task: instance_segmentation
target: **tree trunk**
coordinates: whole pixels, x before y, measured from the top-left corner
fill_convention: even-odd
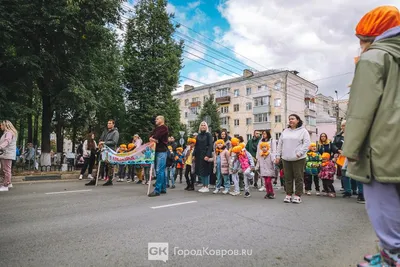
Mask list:
[[[41,134],[42,132],[41,141],[41,166],[51,166],[51,157],[50,153],[51,149],[50,139],[51,129],[51,121],[52,117],[51,100],[50,93],[47,87],[49,87],[43,81],[41,81],[42,101],[42,125],[41,130],[42,128]]]
[[[75,124],[73,124],[72,135],[72,153],[75,153],[76,139],[77,132],[77,128]]]
[[[38,141],[39,127],[39,113],[38,111],[35,115],[34,120],[33,132],[33,136],[32,143],[33,143],[35,147],[36,146],[38,145]]]
[[[33,99],[33,85],[28,88],[28,108],[27,121],[28,136],[27,141],[28,143],[32,143],[33,141],[32,121]]]
[[[60,111],[56,111],[56,123],[57,121],[56,128],[56,141],[57,153],[63,153],[63,146],[64,142],[63,133],[63,121],[60,115]]]
[[[18,146],[22,147],[24,144],[24,130],[25,132],[24,125],[24,120],[22,119],[20,119],[19,122],[18,142]]]

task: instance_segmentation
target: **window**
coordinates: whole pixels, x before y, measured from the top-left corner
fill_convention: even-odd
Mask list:
[[[257,123],[262,123],[269,122],[269,118],[268,113],[261,113],[263,114],[258,114],[254,115],[254,122]]]
[[[266,91],[268,89],[267,85],[260,85],[262,86],[258,86],[258,91]]]
[[[276,140],[277,140],[281,137],[281,133],[276,133]]]
[[[305,89],[305,94],[306,96],[310,94],[308,89]]]
[[[251,140],[252,138],[252,134],[247,134],[246,137],[247,137],[247,141]]]
[[[254,99],[254,105],[255,107],[269,105],[269,97],[267,96],[263,97],[259,97]]]
[[[228,125],[228,117],[222,117],[224,118],[220,118],[220,124],[223,125]]]
[[[188,116],[188,112],[185,112],[185,118],[189,117]]]
[[[281,99],[280,98],[276,98],[274,101],[274,106],[276,107],[280,107],[281,105]]]
[[[277,123],[281,123],[281,115],[275,115],[275,122]]]
[[[247,111],[252,109],[252,103],[251,102],[247,102],[246,105],[246,109]]]
[[[235,119],[234,122],[234,126],[239,126],[239,119]]]
[[[314,111],[316,110],[316,106],[315,103],[311,102],[313,101],[307,100],[305,101],[306,107],[307,108]],[[324,106],[324,110],[325,112],[325,108]]]
[[[239,104],[235,104],[234,107],[234,112],[238,112],[239,110]]]
[[[311,126],[316,126],[316,118],[308,116],[307,115],[306,120],[307,124]]]
[[[203,98],[204,103],[205,102],[209,100],[211,98],[207,95],[206,94]]]
[[[190,113],[193,114],[198,115],[199,108],[197,107],[191,107],[190,109]]]
[[[192,102],[199,102],[199,98],[197,97],[193,98],[192,97]]]
[[[225,106],[221,107],[220,113],[223,114],[229,113],[229,106]]]
[[[189,121],[189,125],[192,129],[195,125],[196,121]]]
[[[246,118],[246,125],[251,125],[252,123],[252,118]]]
[[[275,83],[275,90],[281,90],[282,83],[279,81]]]
[[[234,92],[234,96],[237,97],[239,96],[239,89],[235,89]]]
[[[185,103],[184,101],[186,107],[187,106],[189,105],[189,99],[185,99]]]
[[[225,88],[217,90],[217,97],[222,97],[227,96],[229,92],[229,88]]]
[[[246,95],[251,95],[252,91],[251,87],[247,88],[246,89]]]

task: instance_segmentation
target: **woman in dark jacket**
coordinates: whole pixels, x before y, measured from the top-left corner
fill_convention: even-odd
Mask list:
[[[326,133],[322,133],[320,136],[318,144],[318,151],[321,155],[324,153],[329,153],[331,156],[332,158],[333,154],[337,153],[337,149],[334,143],[329,140]]]
[[[195,163],[195,172],[200,178],[204,186],[198,192],[204,193],[209,192],[209,185],[210,175],[212,172],[212,166],[211,162],[213,157],[212,158],[213,146],[213,139],[212,135],[208,131],[208,127],[207,123],[203,121],[200,125],[199,133],[196,139],[196,144],[193,152],[193,156]]]

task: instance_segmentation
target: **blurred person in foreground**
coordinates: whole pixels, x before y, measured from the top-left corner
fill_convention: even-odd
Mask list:
[[[391,6],[381,6],[369,12],[361,19],[356,28],[356,36],[360,39],[361,56],[355,60],[356,64],[355,76],[351,87],[346,128],[346,137],[343,149],[343,155],[348,158],[347,176],[364,183],[364,194],[366,201],[366,208],[373,227],[380,241],[381,250],[380,254],[364,257],[368,262],[359,266],[400,266],[400,165],[397,157],[400,150],[400,142],[396,141],[400,131],[400,14],[398,8]]]

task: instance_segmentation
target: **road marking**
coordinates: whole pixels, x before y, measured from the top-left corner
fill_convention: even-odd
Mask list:
[[[61,194],[71,193],[84,192],[88,192],[93,190],[91,189],[87,190],[79,190],[71,191],[67,191],[53,192],[45,193],[46,195]]]
[[[182,205],[194,203],[197,203],[197,201],[189,201],[187,202],[182,202],[178,203],[170,204],[159,206],[151,207],[151,209],[156,209],[170,207]]]

